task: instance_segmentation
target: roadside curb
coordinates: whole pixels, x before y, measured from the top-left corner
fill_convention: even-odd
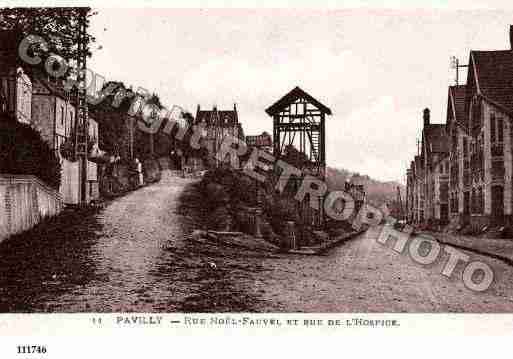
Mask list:
[[[356,231],[342,235],[333,240],[326,243],[320,246],[316,247],[304,247],[301,249],[291,249],[285,252],[288,254],[311,255],[321,255],[333,248],[344,243],[357,236],[365,232],[366,232],[366,228],[365,230]]]
[[[460,249],[475,253],[481,255],[493,258],[494,259],[499,260],[505,263],[510,266],[513,266],[513,259],[509,258],[509,257],[478,249],[446,241],[439,238],[434,233],[426,232],[425,233],[434,237],[436,241],[442,244],[451,246]],[[421,234],[423,233],[418,233]]]

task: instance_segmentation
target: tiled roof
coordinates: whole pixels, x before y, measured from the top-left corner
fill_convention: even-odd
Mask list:
[[[509,113],[513,113],[513,51],[508,50],[502,51],[471,51],[471,57],[474,64],[477,77],[477,83],[482,94],[485,98],[493,102],[504,110]]]
[[[427,145],[430,146],[430,151],[433,153],[444,153],[449,152],[449,139],[446,133],[445,126],[444,124],[430,124],[425,128],[424,133],[426,137],[425,138]]]
[[[466,128],[468,124],[468,117],[466,113],[465,107],[466,85],[460,85],[458,86],[452,86],[449,88],[451,99],[454,104],[455,120],[461,125]]]

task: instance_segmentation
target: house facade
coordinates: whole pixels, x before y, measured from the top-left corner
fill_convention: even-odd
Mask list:
[[[426,222],[430,224],[443,224],[447,223],[449,219],[448,196],[449,177],[448,140],[446,133],[446,129],[444,124],[430,124],[430,110],[426,108],[423,112],[422,144],[420,157],[423,163],[423,189],[425,201],[424,201],[423,217]]]
[[[233,110],[218,110],[216,105],[212,110],[201,110],[200,105],[198,105],[194,124],[203,127],[202,142],[202,146],[208,149],[212,157],[219,149],[225,137],[230,136],[243,140],[245,139],[243,129],[240,122],[236,105],[234,104]]]
[[[15,31],[0,31],[0,112],[4,117],[13,118],[20,123],[30,124],[31,118],[31,108],[32,82],[30,77],[25,70],[24,65],[18,57],[18,46],[21,39],[21,34]]]
[[[270,134],[264,131],[259,135],[249,135],[245,137],[246,144],[250,147],[254,147],[267,151],[271,153],[273,148],[272,138]]]
[[[513,50],[504,51],[471,51],[470,56],[465,101],[465,114],[468,120],[467,130],[469,134],[468,145],[463,147],[466,152],[464,166],[463,219],[477,229],[489,226],[502,225],[511,221],[512,209],[512,128],[511,124],[513,111]]]
[[[424,120],[422,151],[419,155],[424,168],[423,177],[425,202],[423,206],[419,201],[419,168],[416,156],[407,171],[407,192],[409,197],[408,216],[410,222],[418,224],[435,222],[444,223],[446,210],[445,203],[446,186],[448,174],[448,195],[449,221],[454,228],[470,227],[473,232],[481,232],[491,228],[499,228],[513,225],[513,156],[512,152],[513,140],[513,25],[510,29],[511,49],[495,51],[471,51],[467,71],[467,84],[449,87],[446,124],[444,129],[435,129]],[[418,215],[424,209],[424,218]]]
[[[463,214],[469,212],[468,200],[465,208],[465,193],[470,190],[469,174],[470,168],[469,148],[470,140],[468,133],[468,123],[465,111],[466,85],[459,86],[450,86],[448,92],[448,98],[446,128],[450,143],[449,148],[450,173],[449,186],[449,197],[450,219],[451,224],[456,228],[463,226]]]
[[[38,130],[43,138],[56,153],[61,162],[62,172],[60,191],[65,204],[79,204],[81,197],[81,189],[80,182],[82,169],[78,161],[71,161],[63,156],[60,150],[66,141],[74,141],[74,134],[76,122],[76,109],[69,96],[62,88],[41,76],[35,76],[33,80],[32,107],[32,126]],[[87,202],[99,198],[97,171],[97,164],[88,160],[87,165],[87,181],[85,198]],[[98,122],[89,116],[88,127],[89,140],[97,144],[98,138]]]
[[[0,71],[0,112],[5,117],[12,118],[21,123],[30,124],[31,120],[32,85],[32,81],[21,66],[1,66],[3,67]]]

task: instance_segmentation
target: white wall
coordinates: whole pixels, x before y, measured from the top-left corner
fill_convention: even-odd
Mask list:
[[[58,214],[62,209],[62,202],[61,197],[58,192],[50,188],[34,176],[12,175],[0,175],[0,242],[11,235],[23,232],[33,227],[43,219]]]

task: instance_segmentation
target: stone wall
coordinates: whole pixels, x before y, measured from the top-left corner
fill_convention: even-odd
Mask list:
[[[4,240],[10,236],[28,230],[46,218],[57,215],[62,209],[63,205],[61,195],[34,176],[14,175],[0,175],[0,241]]]

